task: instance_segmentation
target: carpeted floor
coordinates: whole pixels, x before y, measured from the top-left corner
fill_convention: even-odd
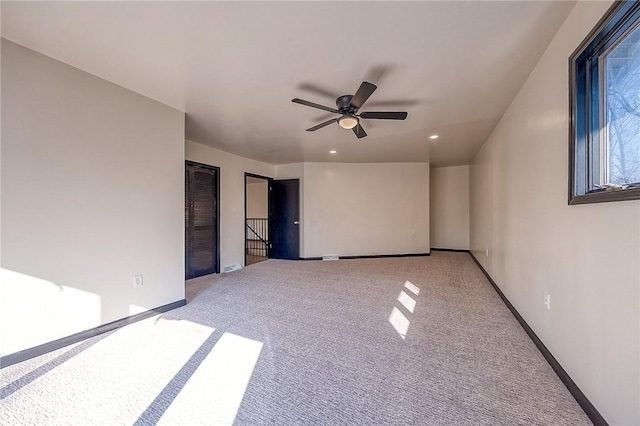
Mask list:
[[[434,252],[431,257],[343,260],[337,262],[268,260],[232,273],[195,279],[187,283],[188,306],[1,370],[0,424],[112,424],[361,425],[588,425],[588,419],[510,313],[467,253]]]

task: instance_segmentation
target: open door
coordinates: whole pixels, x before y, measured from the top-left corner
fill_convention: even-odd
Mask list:
[[[269,245],[269,182],[273,179],[266,177],[249,173],[245,173],[245,266],[260,262],[268,259]]]
[[[299,219],[299,202],[300,198],[299,189],[299,179],[290,179],[286,180],[272,180],[269,184],[269,228],[270,244],[269,257],[277,259],[299,259],[300,224]]]

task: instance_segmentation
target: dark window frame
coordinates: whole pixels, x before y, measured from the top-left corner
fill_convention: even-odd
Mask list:
[[[603,105],[599,88],[599,73],[593,71],[597,66],[598,57],[621,38],[640,18],[640,2],[632,1],[619,1],[614,4],[569,58],[569,204],[580,204],[632,200],[640,199],[640,187],[632,187],[616,190],[607,190],[595,187],[596,178],[599,183],[600,166],[600,120],[599,109]]]

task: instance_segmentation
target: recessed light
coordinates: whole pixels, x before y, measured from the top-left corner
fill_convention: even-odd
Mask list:
[[[432,134],[429,138],[433,140],[438,139],[439,137],[439,135],[435,134],[433,136]]]
[[[330,150],[329,153],[331,154],[335,154],[338,152],[335,150]]]

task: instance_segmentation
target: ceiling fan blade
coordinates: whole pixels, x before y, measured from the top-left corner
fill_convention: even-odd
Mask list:
[[[292,102],[307,106],[316,108],[324,110],[335,113],[339,113],[339,111],[333,108],[328,107],[318,104],[304,100],[298,98],[294,98],[293,100],[292,98]]]
[[[310,132],[315,131],[328,125],[338,121],[339,120],[335,118],[322,123],[321,123],[306,130]]]
[[[402,107],[408,107],[417,105],[420,103],[418,100],[405,98],[406,99],[397,99],[377,100],[367,103],[368,108],[379,107],[386,107],[384,108],[391,107],[395,108]]]
[[[363,81],[355,94],[352,98],[350,104],[353,107],[357,109],[361,108],[362,106],[377,88],[377,86],[369,82]]]
[[[354,133],[359,139],[367,136],[367,134],[359,123],[354,127],[352,129]]]
[[[407,112],[362,112],[359,116],[364,119],[378,119],[399,120],[403,120],[407,118]]]

